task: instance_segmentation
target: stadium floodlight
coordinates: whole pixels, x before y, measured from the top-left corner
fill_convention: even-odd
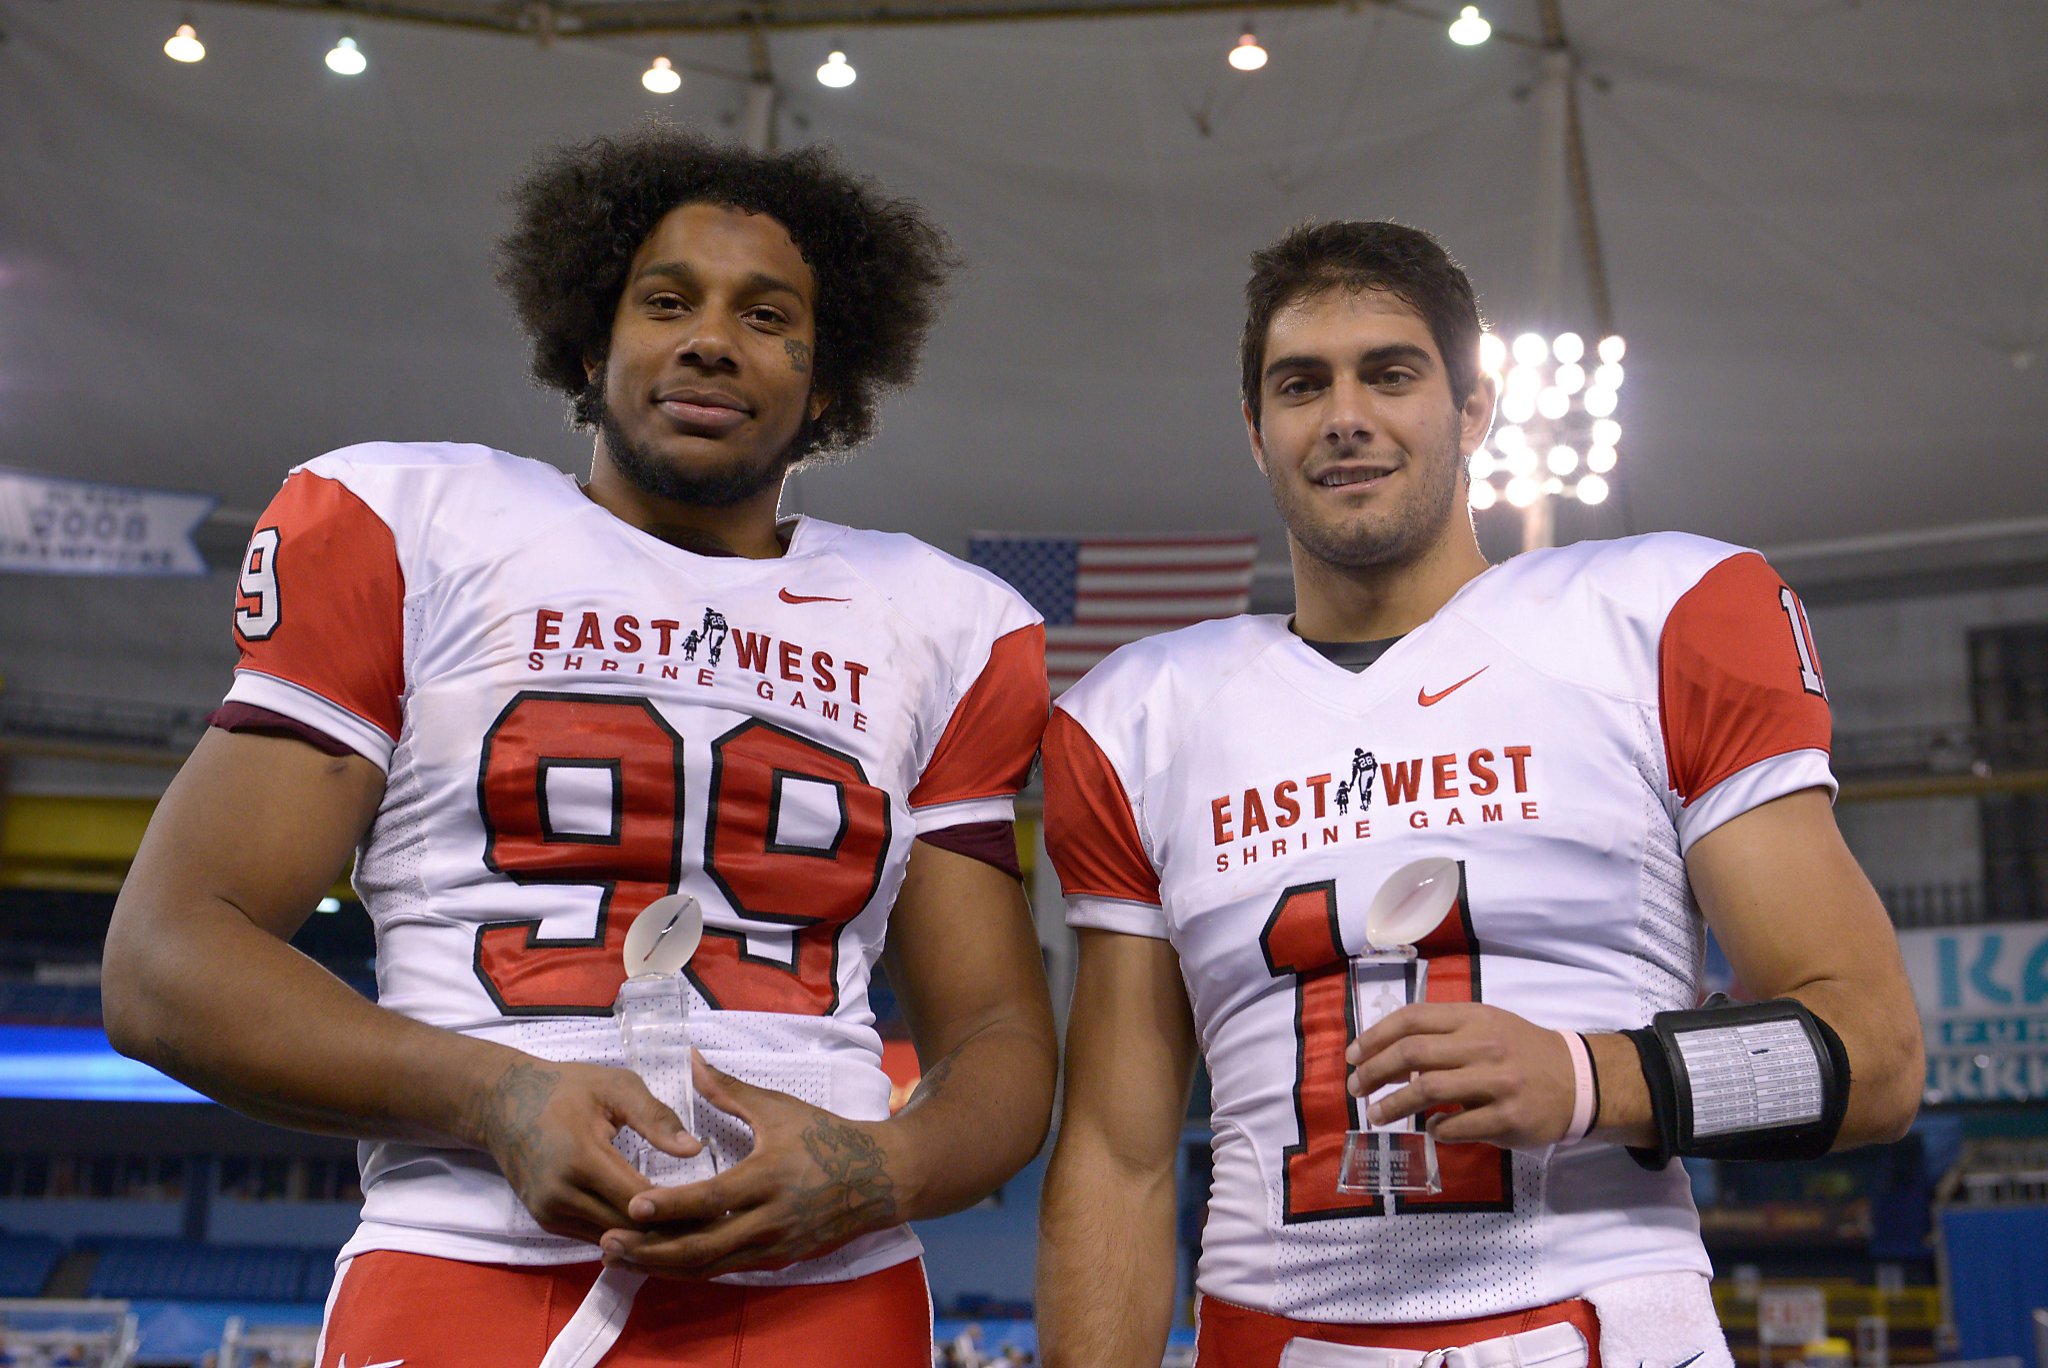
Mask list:
[[[366,69],[367,61],[353,36],[343,35],[325,55],[324,61],[328,68],[338,74],[346,76],[361,75]]]
[[[1624,376],[1620,360],[1626,346],[1618,335],[1608,334],[1593,344],[1577,331],[1483,332],[1479,342],[1481,367],[1499,376],[1498,426],[1488,439],[1489,456],[1475,456],[1469,466],[1472,481],[1492,486],[1492,497],[1474,492],[1472,506],[1481,509],[1503,504],[1529,509],[1550,497],[1577,497],[1588,505],[1606,501],[1612,494],[1611,473],[1617,468],[1622,426],[1613,418]]]
[[[1479,12],[1477,6],[1467,5],[1462,8],[1458,18],[1449,25],[1448,35],[1454,43],[1464,46],[1475,46],[1486,41],[1491,34],[1491,25]]]
[[[197,36],[195,26],[189,21],[179,24],[172,37],[165,42],[163,50],[167,56],[176,61],[189,64],[202,61],[206,54],[206,49]]]
[[[1251,28],[1247,26],[1228,55],[1227,60],[1234,69],[1247,72],[1259,70],[1267,64],[1270,56],[1259,42]]]
[[[671,94],[679,90],[683,82],[680,73],[675,70],[670,59],[664,55],[657,55],[640,79],[644,88],[653,93],[663,95]]]
[[[1478,346],[1480,367],[1483,372],[1497,375],[1504,369],[1507,357],[1507,344],[1494,332],[1485,332],[1480,335]]]
[[[1475,509],[1482,510],[1492,507],[1498,500],[1499,495],[1491,481],[1476,478],[1471,484],[1468,497],[1470,506]]]
[[[841,89],[855,83],[857,73],[842,50],[832,50],[824,63],[816,70],[816,78],[820,83],[830,88]]]

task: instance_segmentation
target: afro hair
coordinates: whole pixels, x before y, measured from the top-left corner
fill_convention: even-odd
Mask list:
[[[603,402],[585,369],[608,352],[614,314],[632,257],[660,220],[680,204],[707,203],[770,216],[785,227],[817,280],[814,385],[833,402],[806,430],[796,457],[848,451],[874,435],[882,395],[910,384],[957,259],[949,241],[919,206],[845,170],[829,150],[817,147],[761,154],[652,121],[626,137],[596,139],[546,152],[510,194],[516,221],[497,246],[494,271],[532,342],[531,373],[537,384],[568,396],[578,425],[595,426]]]

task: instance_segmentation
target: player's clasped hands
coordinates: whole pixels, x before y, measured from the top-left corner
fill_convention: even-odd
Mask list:
[[[664,1152],[685,1158],[701,1152],[702,1144],[686,1130],[676,1113],[656,1098],[637,1074],[625,1069],[520,1057],[502,1070],[482,1101],[479,1136],[526,1209],[551,1233],[594,1243],[606,1232],[630,1221],[626,1208],[647,1182],[611,1142],[620,1128],[631,1128]]]
[[[743,1270],[777,1268],[825,1253],[863,1234],[899,1223],[896,1189],[876,1127],[837,1116],[781,1092],[754,1086],[718,1071],[696,1055],[693,1069],[699,1099],[744,1121],[754,1133],[754,1148],[743,1160],[710,1179],[674,1187],[641,1188],[626,1204],[627,1221],[604,1233],[600,1242],[606,1265],[623,1265],[661,1277],[709,1278]]]
[[[1352,1096],[1362,1096],[1407,1077],[1408,1085],[1374,1103],[1368,1120],[1377,1127],[1437,1106],[1458,1108],[1432,1114],[1426,1125],[1439,1142],[1486,1142],[1509,1148],[1539,1148],[1562,1140],[1572,1121],[1575,1078],[1569,1051],[1561,1036],[1505,1009],[1477,1003],[1421,1003],[1394,1010],[1355,1039],[1346,1049],[1347,1086]]]

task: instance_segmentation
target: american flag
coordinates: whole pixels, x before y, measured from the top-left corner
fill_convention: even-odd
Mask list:
[[[1241,533],[1075,536],[980,533],[969,538],[969,559],[1010,583],[1045,617],[1048,675],[1055,695],[1070,686],[1116,647],[1152,634],[1247,610],[1257,537]]]

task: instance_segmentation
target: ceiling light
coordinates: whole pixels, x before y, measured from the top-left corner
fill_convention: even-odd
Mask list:
[[[1494,456],[1482,445],[1474,451],[1469,459],[1469,472],[1474,480],[1483,482],[1491,475],[1496,467]]]
[[[1619,455],[1612,445],[1595,445],[1588,450],[1586,457],[1587,468],[1597,474],[1604,474],[1614,469]]]
[[[189,22],[179,24],[173,36],[165,42],[163,50],[168,57],[182,63],[197,63],[205,57],[206,49],[198,38],[193,24]]]
[[[1525,446],[1506,454],[1502,462],[1510,474],[1516,477],[1525,478],[1533,476],[1537,471],[1539,460],[1536,451]]]
[[[1508,502],[1518,508],[1526,508],[1535,502],[1542,492],[1542,487],[1535,479],[1525,476],[1519,476],[1509,481],[1505,491]]]
[[[1517,362],[1528,367],[1538,366],[1548,359],[1549,353],[1548,343],[1540,334],[1529,332],[1517,336],[1512,345],[1512,352]]]
[[[1566,362],[1558,366],[1555,375],[1555,386],[1567,395],[1575,394],[1585,387],[1587,380],[1586,373],[1582,367],[1572,362]]]
[[[1538,393],[1536,404],[1537,410],[1544,418],[1554,421],[1561,420],[1570,409],[1570,396],[1561,389],[1549,386]]]
[[[1592,440],[1595,444],[1610,447],[1618,446],[1622,433],[1621,425],[1610,418],[1602,418],[1592,424],[1591,431]]]
[[[663,95],[675,93],[683,84],[681,75],[676,71],[668,57],[661,55],[654,58],[650,66],[641,76],[641,84],[650,92]]]
[[[325,63],[329,69],[340,75],[351,76],[362,74],[367,66],[366,59],[352,36],[343,35],[336,45],[325,54]]]
[[[1607,481],[1597,474],[1590,474],[1579,480],[1576,489],[1576,494],[1580,501],[1589,505],[1596,505],[1604,501],[1609,495],[1609,486]]]
[[[1235,69],[1248,72],[1262,69],[1267,63],[1269,54],[1259,43],[1252,29],[1246,28],[1228,55],[1228,62]]]
[[[1513,424],[1508,424],[1499,428],[1494,435],[1495,446],[1504,451],[1511,450],[1526,444],[1526,437],[1522,428]]]
[[[1620,335],[1611,335],[1602,339],[1598,345],[1598,353],[1600,360],[1611,364],[1620,362],[1625,354],[1625,342]]]
[[[1608,417],[1614,412],[1617,404],[1617,396],[1615,391],[1597,385],[1586,391],[1583,400],[1586,412],[1596,418]]]
[[[1500,400],[1500,415],[1512,424],[1526,424],[1536,415],[1536,402],[1534,393],[1526,389],[1510,387]]]
[[[843,51],[834,50],[828,54],[826,61],[816,70],[816,77],[821,84],[833,88],[844,88],[854,83],[857,74]]]
[[[1552,344],[1552,353],[1560,363],[1578,363],[1585,354],[1585,346],[1582,338],[1575,333],[1568,332],[1557,335]]]
[[[1476,6],[1468,5],[1463,7],[1458,18],[1449,25],[1448,34],[1453,42],[1465,46],[1475,46],[1487,40],[1491,32],[1490,23],[1481,16]]]
[[[1470,506],[1478,510],[1484,510],[1493,506],[1497,502],[1498,494],[1494,486],[1485,480],[1475,480],[1471,485],[1468,497]]]
[[[1553,447],[1548,454],[1547,465],[1554,474],[1561,476],[1571,474],[1577,467],[1579,459],[1577,451],[1569,445],[1560,444]]]

